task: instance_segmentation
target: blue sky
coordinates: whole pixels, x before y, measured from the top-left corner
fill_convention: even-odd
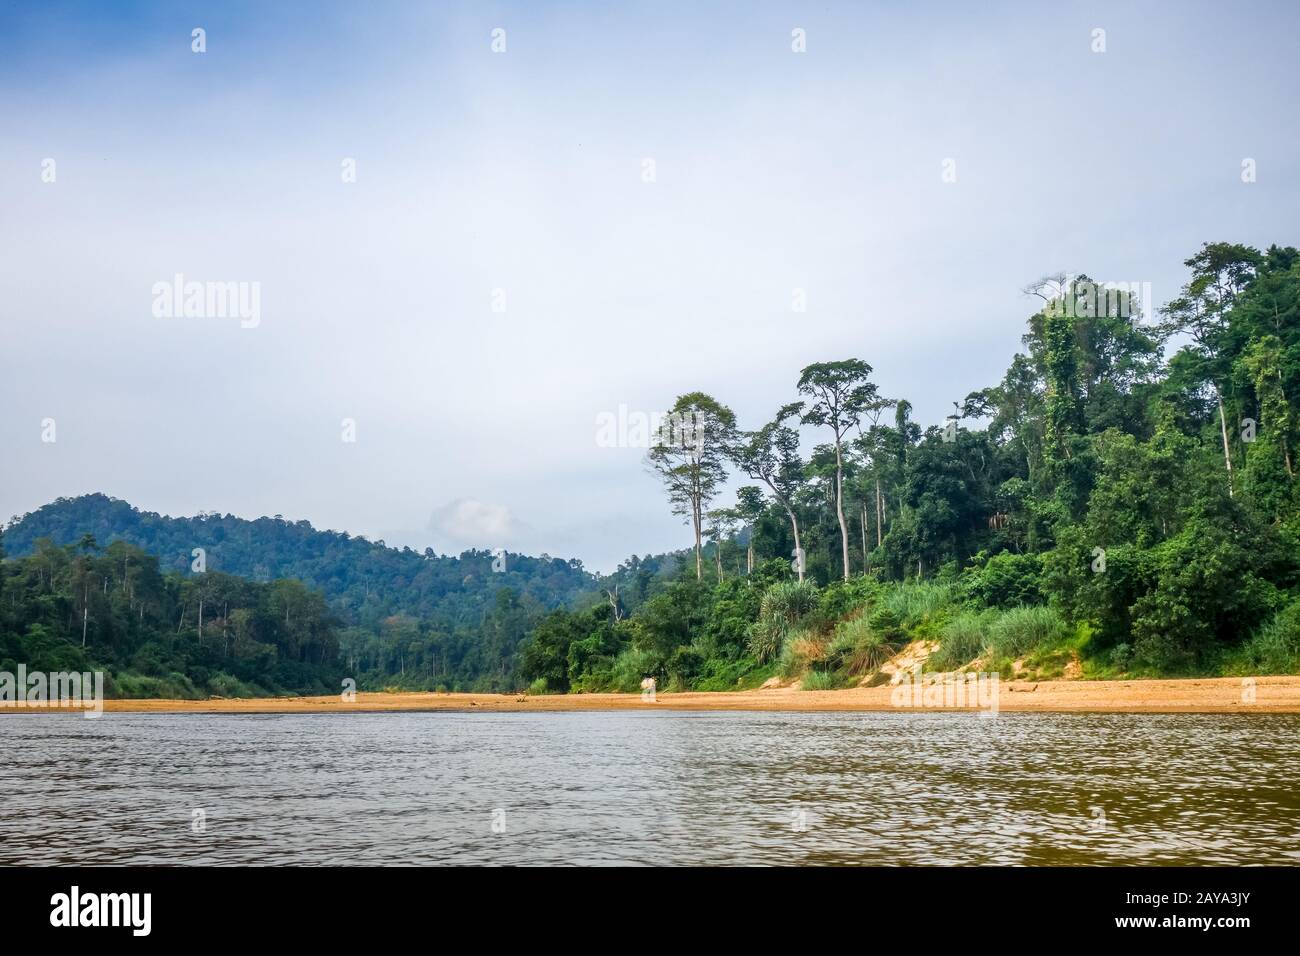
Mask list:
[[[598,448],[594,421],[601,412],[660,409],[689,389],[711,392],[753,427],[787,400],[802,365],[856,355],[872,363],[883,393],[911,400],[921,422],[939,422],[953,400],[1000,379],[1034,304],[1020,289],[1046,272],[1085,271],[1099,279],[1148,282],[1161,303],[1185,280],[1181,263],[1206,240],[1296,244],[1300,218],[1293,43],[1300,17],[1294,4],[473,4],[0,4],[0,513],[19,514],[59,496],[100,490],[164,513],[275,514],[451,553],[472,545],[576,557],[605,570],[627,555],[685,545],[688,537],[633,448]],[[178,273],[195,280],[259,283],[262,315],[255,329],[221,317],[160,319],[151,313],[152,287]],[[807,53],[791,52],[792,29],[806,30]],[[207,52],[191,52],[193,28],[206,29]],[[1241,182],[1242,159],[1256,160],[1257,182]],[[41,442],[43,419],[57,422],[57,442]],[[807,312],[791,311],[792,290],[805,290]],[[343,418],[355,421],[356,442],[340,441]],[[943,183],[940,164],[951,157],[958,179]],[[1106,30],[1106,52],[1092,52],[1094,29]],[[356,160],[356,182],[341,181],[344,160]],[[490,49],[495,28],[505,29],[505,53]],[[56,181],[41,181],[44,160],[55,160]]]

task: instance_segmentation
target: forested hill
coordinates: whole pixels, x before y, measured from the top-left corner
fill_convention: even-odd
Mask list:
[[[196,547],[204,549],[206,569],[263,582],[285,578],[296,579],[323,593],[347,618],[368,626],[397,614],[435,620],[448,629],[479,626],[486,611],[495,605],[497,592],[506,587],[528,604],[551,608],[570,605],[580,593],[596,590],[597,578],[583,569],[580,561],[506,554],[504,571],[493,571],[494,557],[490,551],[467,551],[456,557],[393,548],[345,533],[317,530],[307,521],[288,521],[278,516],[248,520],[230,515],[204,514],[194,517],[171,517],[139,510],[124,501],[96,493],[73,498],[61,498],[13,521],[4,532],[4,550],[11,558],[31,554],[40,538],[50,538],[58,546],[73,545],[89,534],[103,547],[116,539],[126,541],[157,557],[162,570],[190,573]]]

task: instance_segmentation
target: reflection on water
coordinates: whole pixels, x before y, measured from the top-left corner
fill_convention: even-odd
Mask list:
[[[0,802],[0,864],[48,863],[482,864],[1300,864],[1300,715],[1086,715],[856,714],[609,712],[605,713],[207,716],[109,714],[96,721],[69,715],[0,716],[7,773]]]

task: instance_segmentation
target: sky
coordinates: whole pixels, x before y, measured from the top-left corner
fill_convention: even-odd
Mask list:
[[[1023,287],[1050,272],[1148,284],[1158,306],[1187,279],[1182,262],[1207,241],[1300,244],[1300,150],[1293,43],[1300,29],[1296,3],[238,3],[0,3],[0,517],[18,516],[58,497],[99,491],[163,514],[274,515],[451,555],[473,546],[580,559],[592,570],[691,543],[638,449],[597,442],[599,416],[661,412],[680,394],[702,389],[734,409],[743,427],[758,427],[795,394],[799,370],[812,362],[865,358],[883,395],[909,399],[921,424],[940,423],[954,400],[1001,380],[1035,304]],[[205,293],[192,311],[166,312],[176,275]],[[244,312],[206,299],[208,284],[232,282],[246,296]]]

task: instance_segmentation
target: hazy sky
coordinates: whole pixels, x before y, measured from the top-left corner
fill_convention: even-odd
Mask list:
[[[1034,305],[1019,290],[1045,272],[1084,271],[1101,280],[1148,281],[1159,304],[1186,279],[1181,263],[1206,240],[1300,243],[1294,3],[1155,4],[474,3],[37,3],[0,5],[0,517],[23,513],[60,496],[102,491],[160,513],[274,514],[451,554],[473,545],[580,558],[592,569],[690,542],[636,449],[597,447],[598,413],[663,409],[685,390],[707,390],[754,427],[793,395],[799,369],[810,362],[861,356],[873,365],[882,393],[910,399],[922,424],[940,422],[953,400],[1001,378]],[[180,274],[188,281],[259,283],[260,319],[155,316],[154,285]],[[206,29],[206,53],[192,52],[194,27]],[[1242,183],[1243,159],[1255,159],[1257,182]],[[806,31],[806,53],[792,52],[794,29]],[[792,310],[794,289],[806,290],[807,311]],[[955,160],[956,182],[943,182],[943,160]],[[505,30],[505,52],[492,52],[494,29]],[[43,419],[55,420],[55,442],[43,441]]]

